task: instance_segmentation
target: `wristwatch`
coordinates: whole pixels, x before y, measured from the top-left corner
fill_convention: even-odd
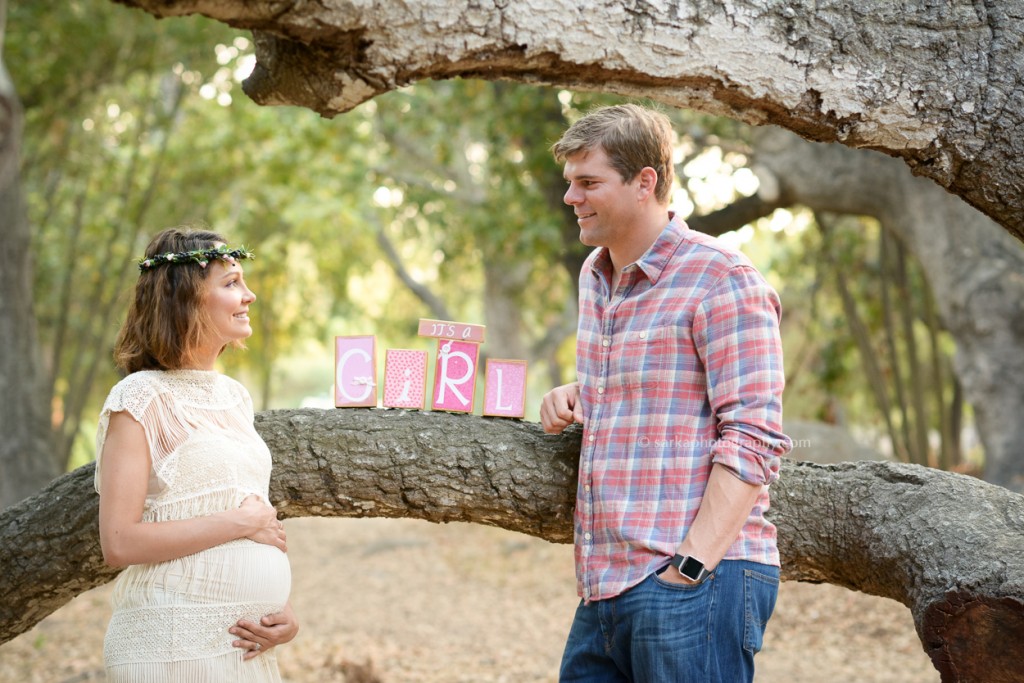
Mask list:
[[[671,561],[671,565],[676,568],[680,575],[696,583],[702,582],[710,573],[705,567],[703,562],[691,556],[687,556],[676,554]]]

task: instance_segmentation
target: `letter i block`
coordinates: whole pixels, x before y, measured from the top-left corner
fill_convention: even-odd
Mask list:
[[[448,339],[438,339],[438,351],[436,360],[434,384],[431,405],[432,409],[453,412],[471,413],[474,407],[475,383],[479,352],[479,344],[474,342],[460,341]]]
[[[525,416],[527,361],[523,360],[488,359],[486,363],[483,416],[492,416],[521,418]]]
[[[336,336],[335,400],[336,407],[377,407],[376,361],[376,336]]]
[[[426,406],[428,355],[427,351],[397,349],[388,349],[385,354],[385,366],[383,404],[385,407],[404,408],[423,410]]]

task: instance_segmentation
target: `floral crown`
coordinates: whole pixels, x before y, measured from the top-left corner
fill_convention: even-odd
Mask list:
[[[165,264],[197,263],[204,269],[211,260],[219,259],[226,261],[233,259],[253,259],[255,255],[243,246],[233,248],[226,245],[221,245],[216,247],[180,252],[169,252],[141,259],[139,263],[140,271],[144,272]]]

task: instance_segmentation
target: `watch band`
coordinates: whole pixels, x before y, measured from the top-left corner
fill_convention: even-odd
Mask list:
[[[710,573],[701,561],[691,556],[676,554],[671,561],[671,565],[676,568],[680,575],[694,582],[699,583],[706,579]]]

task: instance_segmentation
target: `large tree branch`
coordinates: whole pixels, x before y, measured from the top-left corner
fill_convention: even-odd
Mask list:
[[[1019,664],[1014,649],[1006,646],[1024,634],[1024,497],[972,478],[913,465],[876,462],[860,462],[824,466],[788,462],[779,486],[774,487],[771,516],[778,526],[785,579],[834,583],[849,588],[898,600],[910,608],[922,644],[945,683],[977,681],[1008,683],[1019,680]]]
[[[771,215],[776,209],[791,205],[792,201],[787,198],[775,197],[767,199],[760,192],[752,196],[743,197],[720,209],[704,215],[692,215],[686,219],[687,225],[693,229],[714,236],[719,236],[727,232],[738,229],[758,219]]]
[[[844,0],[774,3],[743,0],[719,4],[678,0],[661,4],[563,0],[535,2],[434,2],[426,0],[115,0],[164,17],[198,13],[254,32],[258,62],[244,89],[258,104],[297,104],[331,116],[414,81],[460,76],[510,80],[647,97],[756,124],[775,123],[810,139],[876,149],[903,159],[917,174],[927,176],[1000,222],[1006,230],[1024,239],[1024,142],[1017,133],[1024,124],[1024,63],[1018,56],[1024,33],[1024,0],[983,3],[960,0],[944,3],[908,2],[866,6]]]
[[[1007,662],[1006,643],[1024,638],[1024,497],[968,477],[910,465],[864,462],[826,466],[786,461],[780,481],[773,488],[771,517],[778,527],[784,579],[836,584],[897,600],[911,608],[919,635],[945,681],[1007,681],[1005,671],[1016,673],[1016,662]],[[557,542],[570,542],[580,430],[557,436],[544,435],[537,423],[433,412],[352,409],[328,410],[303,409],[265,412],[257,416],[257,428],[270,447],[276,461],[270,498],[285,516],[412,517],[436,522],[465,521],[502,527]],[[58,479],[38,495],[2,512],[0,521],[0,643],[23,632],[76,595],[113,578],[117,572],[102,565],[96,518],[98,499],[92,488],[92,464]]]

